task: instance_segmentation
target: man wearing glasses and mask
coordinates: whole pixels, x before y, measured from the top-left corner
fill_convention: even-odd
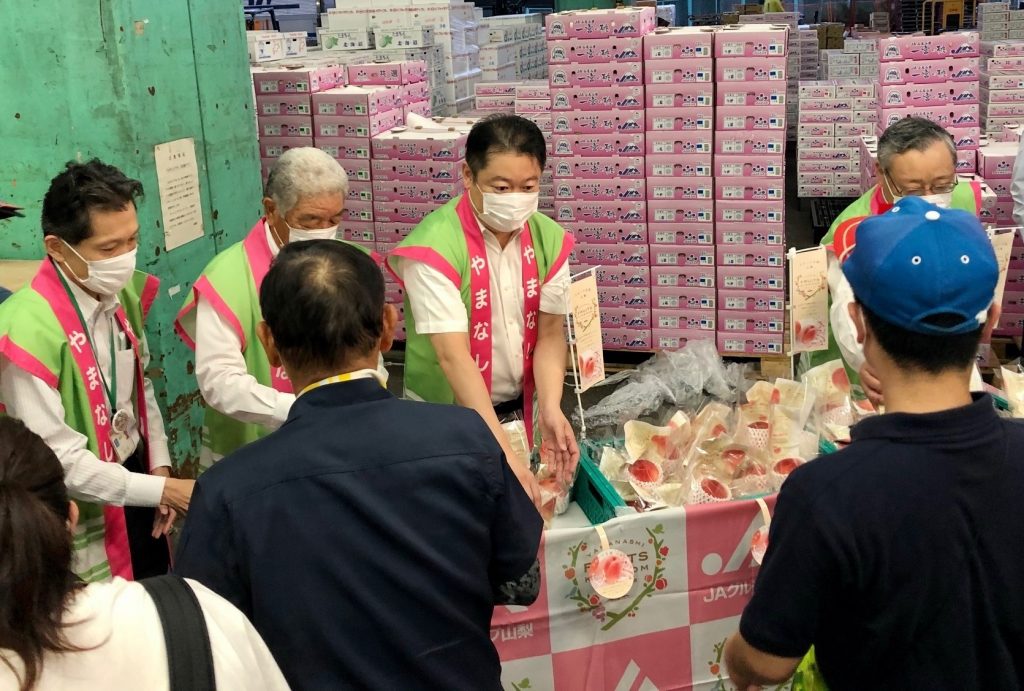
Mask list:
[[[976,182],[959,181],[956,174],[957,154],[952,136],[942,126],[923,118],[909,117],[890,126],[878,140],[878,183],[851,204],[838,216],[820,243],[830,250],[828,275],[830,306],[830,333],[828,350],[805,354],[800,365],[807,369],[841,358],[855,392],[861,392],[877,405],[882,402],[881,384],[865,364],[863,349],[857,342],[855,329],[847,306],[853,302],[853,295],[840,267],[855,244],[856,228],[863,219],[888,212],[902,197],[917,197],[943,208],[955,208],[978,214],[981,209],[981,186]]]

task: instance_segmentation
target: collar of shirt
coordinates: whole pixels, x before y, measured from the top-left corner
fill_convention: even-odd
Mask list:
[[[265,233],[272,257],[276,257],[280,250],[275,237],[271,230],[269,219],[264,219]]]
[[[313,383],[305,387],[298,395],[299,397],[313,390],[329,385],[362,379],[374,379],[382,388],[386,388],[386,382],[378,370],[374,369],[362,369],[355,371],[332,376]]]
[[[111,315],[119,305],[118,295],[106,296],[101,296],[100,300],[95,299],[79,286],[71,277],[65,267],[58,264],[57,267],[64,275],[71,292],[72,297],[76,301],[86,323],[85,325],[90,331],[94,328],[96,320],[102,314]]]
[[[999,418],[994,408],[992,398],[987,394],[972,394],[973,402],[969,405],[949,410],[925,414],[889,413],[867,418],[855,426],[851,431],[852,442],[870,439],[885,439],[910,442],[923,445],[936,446],[981,438],[998,424]]]

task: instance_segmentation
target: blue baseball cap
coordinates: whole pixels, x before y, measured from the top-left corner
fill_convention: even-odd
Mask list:
[[[964,334],[976,330],[985,322],[988,309],[993,301],[999,274],[998,264],[990,241],[977,217],[963,210],[943,209],[916,197],[907,197],[900,200],[889,212],[862,220],[857,230],[856,245],[841,267],[859,302],[884,321],[916,333],[940,335]],[[955,315],[963,319],[951,325],[939,326],[928,321],[939,314]]]

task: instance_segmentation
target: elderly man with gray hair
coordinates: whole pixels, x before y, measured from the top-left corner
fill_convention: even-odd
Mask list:
[[[176,321],[176,331],[195,352],[195,374],[206,406],[200,462],[200,473],[226,455],[278,428],[286,420],[296,395],[284,369],[271,366],[257,335],[257,326],[263,321],[259,301],[260,286],[280,248],[291,242],[337,238],[348,191],[348,180],[343,167],[323,150],[305,147],[288,150],[279,158],[270,173],[263,201],[265,216],[258,221],[245,238],[217,255],[200,274]],[[382,360],[378,368],[386,376]]]
[[[889,126],[879,139],[877,154],[877,184],[852,203],[838,216],[821,242],[829,251],[830,336],[828,350],[804,354],[801,364],[803,370],[838,359],[842,359],[856,396],[869,398],[874,404],[881,404],[883,396],[881,383],[865,363],[863,347],[859,344],[848,306],[853,303],[853,293],[841,270],[841,265],[855,245],[857,226],[866,218],[888,212],[901,198],[915,196],[943,208],[955,208],[978,214],[981,209],[981,188],[978,183],[958,180],[956,173],[958,159],[954,137],[940,125],[924,118],[908,117]]]

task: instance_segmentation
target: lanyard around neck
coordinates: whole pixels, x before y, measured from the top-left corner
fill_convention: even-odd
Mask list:
[[[386,386],[378,370],[366,369],[354,371],[329,377],[313,383],[305,387],[298,395],[300,397],[308,392],[321,387],[333,384],[360,379],[375,379],[382,387]]]
[[[117,366],[114,333],[114,325],[111,323],[109,344],[111,380],[109,386],[102,367],[97,364],[101,381],[112,411],[117,410]],[[59,267],[56,272],[68,295],[77,316],[94,354],[98,352],[94,342],[92,332],[85,319],[75,295]]]

